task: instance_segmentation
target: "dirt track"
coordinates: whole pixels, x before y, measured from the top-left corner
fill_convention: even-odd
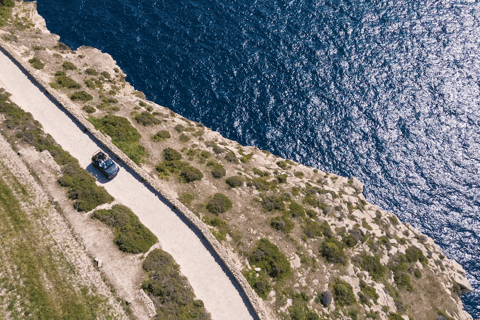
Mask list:
[[[213,252],[199,234],[182,220],[159,196],[146,186],[127,168],[121,166],[121,171],[113,181],[107,181],[90,165],[90,156],[101,147],[87,134],[52,101],[7,57],[0,50],[0,85],[12,94],[11,100],[30,113],[43,125],[45,131],[51,135],[63,148],[79,160],[80,165],[97,176],[98,180],[117,201],[131,208],[143,223],[158,237],[163,249],[171,254],[181,267],[181,271],[189,280],[197,297],[204,301],[206,309],[212,314],[213,319],[250,319],[254,317],[249,305],[240,293],[235,282],[222,268]]]

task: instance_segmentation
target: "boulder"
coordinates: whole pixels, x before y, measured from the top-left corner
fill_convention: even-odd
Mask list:
[[[363,193],[363,185],[357,178],[353,177],[351,177],[350,181],[352,181],[352,182],[351,186],[356,189],[358,193]]]
[[[324,291],[326,292],[322,292],[320,301],[324,307],[326,307],[330,305],[332,301],[333,297],[331,292],[329,291]]]

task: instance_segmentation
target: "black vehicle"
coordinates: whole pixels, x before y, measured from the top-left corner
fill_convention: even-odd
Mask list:
[[[106,178],[111,180],[112,179],[117,175],[119,171],[119,167],[103,152],[101,151],[97,151],[92,157],[92,163],[94,167],[99,169],[105,176]]]

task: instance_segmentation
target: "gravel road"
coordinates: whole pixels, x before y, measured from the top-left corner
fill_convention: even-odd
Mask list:
[[[231,276],[227,273],[225,268],[200,235],[169,207],[159,195],[145,185],[129,170],[120,164],[121,170],[116,178],[111,181],[106,180],[92,167],[90,162],[91,156],[95,151],[103,148],[88,134],[83,132],[81,128],[34,84],[28,75],[24,74],[19,67],[0,51],[0,85],[13,95],[11,99],[21,107],[32,114],[36,120],[40,122],[46,131],[66,150],[79,160],[81,166],[96,175],[98,180],[116,200],[131,208],[145,226],[151,230],[158,238],[163,249],[172,255],[181,268],[181,272],[188,278],[198,299],[203,300],[206,308],[215,320],[251,319],[256,318],[248,302]]]

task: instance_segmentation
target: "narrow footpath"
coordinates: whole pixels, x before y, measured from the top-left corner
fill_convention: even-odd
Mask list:
[[[145,226],[157,236],[163,249],[172,255],[181,268],[181,272],[187,277],[193,288],[197,298],[203,300],[206,308],[211,314],[213,319],[218,320],[254,319],[256,317],[242,291],[231,275],[225,272],[226,268],[222,266],[220,261],[198,233],[182,220],[164,201],[161,197],[138,179],[132,171],[119,163],[121,170],[116,178],[111,181],[99,180],[109,193],[119,202],[131,208]],[[91,171],[90,157],[97,149],[103,149],[99,143],[93,140],[89,134],[84,132],[76,123],[42,92],[18,66],[0,51],[0,87],[4,87],[12,95],[11,99],[26,111],[32,113],[33,117],[43,125],[45,131],[51,135],[61,147],[79,160],[81,166]]]

